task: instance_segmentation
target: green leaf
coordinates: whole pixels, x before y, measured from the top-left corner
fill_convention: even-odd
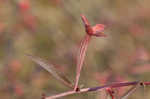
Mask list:
[[[67,80],[67,77],[61,72],[56,69],[53,65],[54,64],[47,64],[49,63],[39,57],[28,54],[25,55],[27,56],[33,61],[37,64],[39,65],[47,71],[55,78],[59,81],[61,82],[67,86],[73,88],[73,86],[71,82],[70,82],[68,78]]]

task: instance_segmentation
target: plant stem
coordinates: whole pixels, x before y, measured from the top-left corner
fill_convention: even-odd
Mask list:
[[[83,66],[83,64],[85,57],[87,48],[89,43],[91,39],[91,36],[86,34],[86,35],[82,41],[81,42],[79,50],[77,57],[77,63],[76,76],[74,90],[77,91],[79,81],[81,70]]]
[[[76,91],[72,90],[74,91],[69,91],[55,95],[47,97],[46,99],[54,99],[62,97],[69,95],[75,94],[88,92],[95,91],[100,91],[105,88],[115,88],[128,86],[140,84],[141,86],[146,85],[150,85],[150,82],[144,82],[134,81],[132,82],[120,82],[108,84],[101,86],[90,88],[84,88],[79,90],[81,91]]]

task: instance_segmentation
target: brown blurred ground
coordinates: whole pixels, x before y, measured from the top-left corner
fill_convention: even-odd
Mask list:
[[[0,99],[40,99],[43,92],[48,96],[68,90],[65,86],[56,80],[43,69],[35,64],[23,54],[28,53],[38,56],[55,64],[59,64],[55,67],[64,72],[73,82],[75,77],[75,57],[79,44],[85,33],[84,31],[84,27],[81,21],[80,14],[84,14],[94,26],[97,23],[106,24],[105,34],[109,36],[106,38],[94,38],[90,44],[85,60],[83,69],[81,75],[80,84],[84,84],[84,87],[88,87],[97,86],[116,81],[136,81],[134,80],[150,81],[149,75],[150,75],[150,37],[150,1],[148,0],[77,0],[0,0]],[[100,92],[95,92],[93,93],[88,93],[77,95],[68,96],[61,99],[100,99]],[[130,96],[130,99],[139,99],[143,98],[143,88],[137,90],[134,94]],[[145,99],[150,99],[150,91],[148,86],[145,91]]]

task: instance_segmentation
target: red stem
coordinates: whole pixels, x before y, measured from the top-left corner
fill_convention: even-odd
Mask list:
[[[141,86],[143,86],[143,84],[146,85],[150,85],[150,82],[144,82],[134,81],[132,82],[120,82],[116,83],[108,84],[105,85],[92,88],[84,88],[79,90],[81,91],[77,91],[79,92],[72,90],[74,91],[70,91],[66,92],[51,96],[50,96],[45,99],[54,99],[62,97],[73,94],[82,93],[94,91],[101,91],[102,89],[109,88],[115,88],[128,86],[135,85],[140,83]]]
[[[80,46],[79,51],[77,57],[77,63],[76,76],[75,85],[74,90],[77,90],[78,89],[78,85],[80,76],[81,70],[82,69],[84,60],[86,53],[87,48],[90,40],[91,40],[91,36],[90,35],[86,35],[83,40],[83,42],[82,40]]]

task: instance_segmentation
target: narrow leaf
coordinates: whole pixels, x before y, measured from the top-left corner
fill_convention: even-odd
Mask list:
[[[129,96],[136,91],[137,87],[138,89],[140,85],[138,82],[137,84],[130,88],[120,99],[128,99]]]
[[[57,70],[56,69],[52,64],[48,64],[47,62],[36,56],[31,56],[33,55],[26,54],[26,56],[27,56],[33,61],[37,64],[39,65],[46,70],[55,78],[60,81],[67,86],[73,88],[73,86],[71,82],[67,79],[63,73]]]
[[[81,15],[81,18],[83,22],[85,27],[89,26],[90,24],[87,18],[83,15]]]

